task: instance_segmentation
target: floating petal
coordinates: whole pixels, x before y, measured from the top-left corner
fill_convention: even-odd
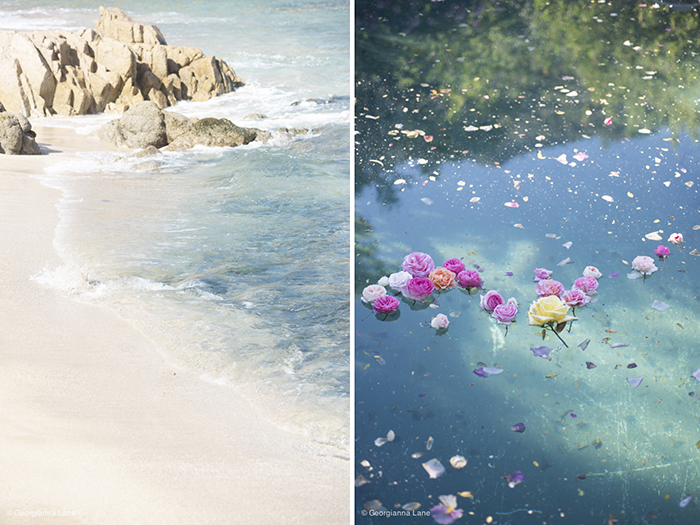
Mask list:
[[[656,300],[655,299],[651,305],[653,309],[664,312],[670,308],[670,305],[666,303]]]
[[[433,199],[426,197],[424,198],[422,198],[421,201],[425,203],[427,205],[431,205],[434,203]]]
[[[604,125],[608,126],[612,125],[612,119],[613,118],[609,117],[604,120]]]
[[[639,376],[641,377],[637,377],[627,378],[628,383],[633,387],[637,387],[641,384],[643,380],[643,376]]]
[[[450,460],[451,465],[456,469],[460,469],[466,466],[467,464],[467,459],[462,456],[458,455],[454,455]]]
[[[566,258],[558,263],[557,262],[557,266],[563,267],[564,266],[571,263],[571,261],[569,257]]]
[[[586,361],[586,365],[588,370],[596,368],[596,365],[593,363],[589,361]]]
[[[504,476],[504,479],[507,481],[510,488],[513,488],[524,481],[524,474],[519,470],[511,474]]]
[[[689,254],[693,256],[700,256],[700,252],[696,249],[693,249]]]
[[[504,203],[505,206],[512,208],[518,208],[519,206],[519,204],[517,202],[512,201]]]
[[[680,501],[679,506],[680,507],[682,508],[687,506],[693,499],[693,497],[692,496],[688,496]]]
[[[541,357],[547,359],[549,358],[549,354],[553,349],[549,347],[543,346],[539,347],[531,347],[530,350],[533,351],[534,356]]]
[[[407,511],[411,511],[419,509],[421,506],[421,504],[417,502],[410,502],[401,506],[402,509]]]
[[[395,432],[392,430],[390,430],[387,434],[386,438],[388,442],[390,442],[394,441],[395,437]]]
[[[387,439],[383,437],[379,437],[375,439],[375,442],[374,442],[377,447],[380,447],[387,443]]]
[[[613,272],[609,274],[608,278],[613,279],[618,277],[620,273],[618,270],[617,272]]]
[[[650,134],[651,132],[652,131],[646,128],[643,128],[638,130],[638,133],[643,134]]]
[[[573,243],[569,241],[570,242],[567,242],[561,245],[567,249],[571,249],[569,248],[571,247]]]
[[[657,230],[658,231],[651,232],[645,235],[646,238],[650,240],[658,241],[662,241],[663,240],[661,236],[659,235],[659,231]]]
[[[696,369],[691,375],[693,377],[697,380],[700,381],[700,368]]]
[[[439,477],[445,473],[445,468],[438,460],[434,458],[422,464],[424,468],[428,473],[431,479],[434,479]]]
[[[556,158],[557,161],[563,164],[567,164],[568,163],[567,158],[565,154],[563,154]]]
[[[623,343],[608,343],[611,348],[616,348],[625,347],[629,346],[629,344]]]
[[[510,430],[516,432],[520,433],[524,433],[526,429],[526,427],[524,423],[518,423],[510,427]]]
[[[404,179],[396,179],[393,184],[396,185],[401,185],[406,184],[406,180]]]
[[[473,373],[480,377],[484,377],[484,378],[488,377],[492,375],[497,375],[503,372],[503,369],[491,367],[483,367],[474,370]]]
[[[504,272],[503,275],[506,276],[513,276],[513,272]]]
[[[557,238],[556,234],[550,233],[548,233],[544,235],[546,236],[544,237],[548,238],[555,239]]]
[[[601,198],[607,202],[611,202],[610,203],[614,202],[614,201],[613,197],[607,195],[603,195]]]
[[[586,339],[586,340],[579,344],[578,347],[585,351],[588,346],[590,342],[590,339]]]
[[[637,367],[638,365],[635,363],[631,363],[627,365],[628,370],[629,369],[633,369]]]
[[[521,229],[525,229],[523,225],[521,223],[517,223],[513,225],[515,226],[514,227]]]
[[[480,199],[480,197],[472,197],[469,202],[471,203],[475,203],[479,201]]]
[[[579,153],[575,155],[573,155],[573,158],[581,162],[582,162],[588,158],[589,156],[583,153]]]
[[[418,459],[424,456],[426,454],[423,452],[416,452],[412,454],[411,457],[415,459]]]

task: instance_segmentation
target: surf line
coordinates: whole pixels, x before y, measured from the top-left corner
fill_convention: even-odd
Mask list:
[[[504,516],[506,515],[510,515],[522,511],[530,513],[528,514],[537,513],[542,514],[542,511],[535,509],[520,508],[507,512],[495,512],[495,514]]]

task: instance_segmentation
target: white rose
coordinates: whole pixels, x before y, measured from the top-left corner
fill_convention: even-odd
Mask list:
[[[632,263],[632,269],[644,275],[649,275],[659,269],[654,265],[654,261],[651,257],[645,256],[637,256]]]
[[[387,294],[386,289],[382,286],[378,284],[368,286],[363,290],[362,295],[362,300],[366,302],[371,304],[378,298]]]
[[[448,317],[443,314],[437,314],[437,316],[431,320],[431,327],[437,330],[444,329],[448,327],[450,323]]]
[[[680,245],[683,243],[684,239],[683,240],[683,235],[679,233],[674,233],[669,237],[668,242],[674,243],[672,244],[676,245]]]
[[[602,275],[600,271],[595,267],[591,266],[587,266],[584,270],[583,272],[583,276],[586,277],[592,277],[596,279],[598,279],[603,276]]]
[[[378,284],[385,287],[389,285],[389,279],[387,276],[383,276],[383,277],[379,279]]]
[[[396,273],[391,274],[388,279],[388,284],[393,290],[398,291],[403,291],[407,283],[412,277],[410,273],[405,271],[401,271]]]

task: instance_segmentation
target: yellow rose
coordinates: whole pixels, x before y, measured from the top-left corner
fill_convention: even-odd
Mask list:
[[[563,323],[577,318],[567,315],[570,307],[563,302],[560,298],[555,295],[550,295],[539,299],[531,304],[528,313],[528,317],[529,325],[536,325],[541,326],[550,323]]]

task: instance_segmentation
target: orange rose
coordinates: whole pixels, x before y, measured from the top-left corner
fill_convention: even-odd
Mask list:
[[[429,274],[429,278],[437,290],[447,290],[455,287],[455,273],[442,267],[438,267]]]

